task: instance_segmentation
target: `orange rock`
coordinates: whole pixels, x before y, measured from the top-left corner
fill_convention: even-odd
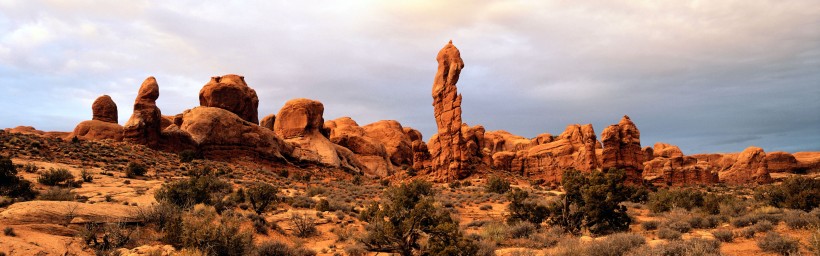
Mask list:
[[[161,135],[162,116],[160,110],[156,105],[156,101],[159,96],[159,87],[154,77],[148,77],[142,84],[138,93],[134,106],[134,110],[132,115],[123,127],[123,140],[127,142],[146,145],[152,148],[158,148]]]
[[[591,124],[581,125],[575,124],[569,126],[552,142],[532,147],[527,150],[518,151],[511,164],[511,172],[520,173],[525,176],[529,177],[542,179],[548,182],[559,183],[561,180],[563,172],[568,169],[575,169],[584,172],[588,172],[595,169],[600,168],[595,153],[597,141],[595,133]]]
[[[684,155],[678,146],[660,142],[659,142],[654,145],[653,152],[653,157],[664,157],[669,158],[676,157],[680,157]]]
[[[644,160],[645,162],[650,161],[653,159],[654,159],[654,150],[652,147],[648,147],[648,146],[642,149],[644,156]]]
[[[117,106],[110,96],[104,95],[99,97],[93,102],[92,107],[92,111],[93,115],[92,120],[95,120],[112,123],[118,123],[118,115]]]
[[[625,115],[618,124],[611,125],[604,129],[602,136],[603,148],[601,161],[603,170],[608,170],[611,168],[624,169],[626,173],[628,183],[638,184],[642,183],[642,176],[644,156],[640,143],[640,132],[628,116]]]
[[[737,155],[736,161],[732,164],[730,168],[719,173],[720,181],[729,184],[737,185],[754,183],[763,184],[771,183],[772,179],[768,171],[768,165],[765,157],[766,155],[762,148],[756,147],[747,147],[744,151]]]
[[[220,108],[199,106],[182,112],[182,123],[178,131],[174,131],[176,124],[164,130],[170,139],[178,139],[184,146],[184,134],[179,134],[180,131],[189,134],[191,139],[201,150],[204,155],[210,159],[229,159],[240,156],[244,156],[277,161],[284,160],[285,156],[289,156],[293,149],[274,134],[274,132],[246,121],[233,113]]]
[[[256,92],[248,86],[244,79],[244,76],[230,74],[228,75],[212,77],[210,81],[201,89],[199,94],[200,106],[216,107],[224,109],[236,114],[245,120],[255,124],[259,124],[257,110],[259,102]]]
[[[406,165],[408,166],[412,166],[413,154],[412,143],[409,136],[405,133],[401,124],[393,120],[384,120],[365,125],[363,128],[368,137],[378,140],[384,147],[389,158],[393,165],[398,166]]]
[[[432,92],[435,117],[438,129],[436,134],[432,136],[428,144],[431,155],[431,165],[432,171],[431,176],[436,180],[449,181],[464,178],[470,175],[468,163],[469,158],[464,137],[462,136],[461,97],[458,93],[456,84],[464,64],[460,56],[460,51],[450,42],[437,54],[438,70],[434,80]]]
[[[803,166],[802,172],[810,172],[808,173],[820,172],[820,152],[797,152],[793,154],[793,155],[798,162]]]
[[[711,167],[707,164],[705,165],[696,158],[688,156],[675,156],[670,158],[664,157],[659,157],[649,161],[645,162],[643,174],[644,179],[656,185],[676,186],[689,185],[701,185],[717,183],[719,181],[717,172],[712,171]]]
[[[89,120],[81,122],[77,125],[69,137],[73,137],[75,136],[80,139],[91,140],[101,140],[108,139],[117,141],[121,141],[123,137],[123,128],[119,124],[97,120]]]
[[[391,161],[383,144],[378,140],[367,136],[365,130],[349,117],[344,117],[325,122],[324,127],[329,130],[329,138],[331,142],[348,149],[353,153],[360,163],[365,166],[365,172],[371,175],[385,177],[394,171]]]
[[[766,160],[768,169],[770,173],[781,173],[779,172],[793,173],[797,171],[799,172],[803,167],[796,159],[793,155],[786,152],[771,152],[766,154],[765,160]]]
[[[273,114],[272,114],[265,116],[260,122],[260,126],[273,130],[274,128],[275,120],[276,116]]]

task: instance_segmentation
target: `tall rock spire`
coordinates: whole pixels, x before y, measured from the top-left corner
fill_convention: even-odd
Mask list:
[[[448,181],[463,178],[469,175],[467,166],[467,162],[470,157],[466,151],[465,140],[462,135],[461,103],[462,99],[458,93],[456,84],[459,78],[460,73],[464,66],[459,50],[450,42],[437,54],[438,68],[434,81],[432,92],[434,112],[438,130],[436,134],[432,136],[429,147],[432,159],[431,164],[434,179]]]

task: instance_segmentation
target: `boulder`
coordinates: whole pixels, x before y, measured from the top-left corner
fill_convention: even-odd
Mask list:
[[[111,123],[118,123],[118,113],[117,106],[110,96],[106,95],[102,95],[95,100],[92,104],[92,111],[93,115],[92,120],[94,120]]]
[[[158,148],[161,135],[161,128],[162,116],[160,110],[156,105],[156,101],[159,96],[159,88],[155,77],[148,77],[142,84],[140,88],[134,104],[134,110],[132,115],[123,127],[123,140],[132,143],[146,145],[152,148]]]
[[[80,123],[75,127],[72,133],[69,137],[75,137],[86,140],[101,140],[108,139],[116,141],[121,141],[123,138],[123,127],[116,123],[107,122],[98,120],[88,120]]]
[[[210,81],[200,90],[199,94],[200,106],[215,107],[224,109],[236,114],[242,119],[255,124],[259,124],[257,110],[259,102],[256,92],[246,84],[244,76],[230,74],[228,75],[212,77]]]
[[[272,114],[265,116],[260,122],[260,126],[267,128],[272,131],[274,128],[275,120],[276,116],[273,114]]]
[[[765,159],[766,160],[768,169],[770,173],[790,173],[801,172],[803,169],[803,167],[792,154],[785,152],[771,152],[766,154]]]
[[[365,173],[372,175],[384,177],[392,173],[394,169],[384,145],[378,140],[367,136],[365,130],[349,117],[344,117],[325,122],[324,126],[329,132],[329,138],[331,142],[348,149],[352,152],[361,164],[365,166]]]
[[[181,118],[181,124],[178,131],[175,130],[176,125],[171,126],[163,132],[169,135],[168,140],[175,139],[184,146],[187,140],[182,132],[189,135],[194,144],[201,150],[204,155],[210,159],[231,159],[239,156],[243,156],[274,161],[285,160],[285,156],[289,156],[293,150],[289,145],[276,136],[274,132],[240,118],[238,115],[220,108],[200,106],[184,111]]]
[[[618,124],[611,125],[604,129],[602,136],[603,147],[601,163],[604,170],[609,170],[610,168],[623,169],[626,173],[626,180],[628,183],[639,184],[643,180],[642,176],[644,156],[640,143],[640,132],[628,116],[625,115]]]
[[[684,155],[678,146],[660,142],[656,143],[655,144],[653,150],[653,158],[656,157],[663,157],[668,158],[677,157],[681,157]]]
[[[396,166],[412,166],[413,162],[413,154],[412,143],[409,136],[405,133],[403,128],[400,123],[394,120],[383,120],[363,126],[363,128],[368,137],[372,138],[378,141],[383,145],[392,164]]]
[[[434,113],[437,125],[437,133],[432,136],[428,145],[431,155],[431,175],[433,179],[441,181],[450,181],[464,178],[470,175],[468,163],[470,157],[468,153],[465,140],[462,135],[461,96],[457,91],[457,84],[460,73],[464,66],[459,50],[450,42],[437,54],[438,69],[434,80],[432,92]]]
[[[591,124],[581,125],[577,124],[569,125],[553,142],[532,147],[526,150],[517,151],[515,157],[512,161],[511,166],[511,172],[516,173],[529,177],[542,179],[548,182],[556,183],[560,183],[564,169],[574,169],[585,172],[600,168],[595,152],[598,142],[593,128]]]
[[[541,143],[533,143],[534,140],[531,140],[517,135],[512,134],[504,130],[488,131],[484,133],[484,148],[488,150],[492,154],[499,152],[514,152],[528,149],[531,147],[548,143],[549,142]],[[546,141],[541,134],[535,140],[536,141],[540,140],[542,142]],[[546,132],[546,135],[550,138],[549,140],[551,143],[552,136]]]

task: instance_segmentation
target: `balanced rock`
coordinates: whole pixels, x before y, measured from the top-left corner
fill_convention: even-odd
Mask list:
[[[265,116],[260,122],[260,126],[273,130],[274,128],[275,120],[276,116],[273,114],[272,114]]]
[[[762,184],[772,183],[772,179],[769,173],[765,152],[760,147],[747,147],[744,151],[737,155],[736,159],[729,169],[720,172],[719,175],[720,181],[729,184],[735,185],[755,183]]]
[[[608,170],[611,168],[624,169],[626,173],[627,182],[640,184],[643,178],[641,174],[643,169],[644,155],[640,143],[640,132],[628,116],[625,115],[618,124],[611,125],[604,129],[602,135],[603,149],[601,162],[603,170]]]
[[[95,120],[112,123],[118,123],[118,112],[116,103],[112,99],[109,95],[104,95],[97,98],[92,104],[92,111],[93,115],[92,120]]]
[[[431,155],[431,166],[433,179],[437,180],[448,181],[459,179],[469,176],[469,167],[467,163],[470,157],[466,149],[466,143],[462,135],[461,96],[457,91],[456,84],[459,78],[460,72],[464,66],[459,50],[450,42],[437,54],[438,69],[434,80],[432,92],[434,112],[437,125],[437,133],[432,136],[428,144]]]
[[[156,102],[159,96],[159,87],[154,77],[148,77],[142,84],[140,88],[134,104],[134,109],[133,113],[123,128],[123,140],[132,143],[146,145],[150,147],[155,148],[159,146],[161,134],[162,116],[159,108],[157,107]]]
[[[228,75],[212,77],[210,81],[201,89],[199,94],[200,106],[215,107],[221,108],[237,114],[242,119],[255,124],[259,124],[257,110],[259,102],[256,92],[246,84],[244,76],[230,74]]]

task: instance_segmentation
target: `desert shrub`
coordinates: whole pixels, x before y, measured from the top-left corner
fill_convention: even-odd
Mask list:
[[[692,227],[688,222],[682,221],[673,221],[666,223],[666,227],[673,230],[683,233],[687,233],[688,232],[692,229]]]
[[[26,200],[32,199],[37,196],[37,192],[33,190],[31,182],[17,176],[18,171],[10,158],[4,157],[0,157],[0,196],[4,196]]]
[[[803,211],[797,210],[790,210],[785,213],[783,217],[783,221],[785,222],[787,226],[793,229],[802,229],[807,228],[811,226],[817,225],[820,221],[817,217]]]
[[[507,218],[507,223],[513,223],[523,221],[529,222],[535,224],[540,224],[548,216],[547,207],[529,199],[529,193],[517,188],[507,193],[507,197],[510,201],[508,207],[509,215]]]
[[[628,252],[624,255],[631,256],[653,256],[657,255],[674,256],[686,256],[690,255],[705,256],[718,256],[722,255],[719,250],[720,246],[720,242],[714,240],[710,240],[695,238],[686,241],[678,240],[671,241],[668,243],[655,245],[655,246],[644,245]]]
[[[362,175],[354,175],[351,181],[352,184],[355,185],[362,185],[363,180],[362,179]]]
[[[766,219],[765,215],[764,214],[754,213],[748,213],[748,214],[734,218],[731,220],[731,224],[736,227],[746,227],[757,223],[762,220]]]
[[[644,237],[638,234],[624,233],[617,233],[607,236],[605,239],[588,244],[584,251],[585,255],[598,256],[618,256],[623,255],[630,250],[646,243]]]
[[[755,229],[751,228],[752,227],[748,227],[743,229],[742,229],[737,232],[737,236],[747,238],[753,238],[755,235],[756,234]]]
[[[168,244],[180,244],[180,234],[182,227],[182,212],[181,208],[174,204],[164,201],[160,201],[159,204],[138,208],[134,217],[142,223],[146,225],[153,225],[155,229],[163,234],[160,240]]]
[[[702,192],[692,189],[663,189],[649,195],[647,205],[650,211],[657,213],[669,211],[674,208],[683,208],[689,210],[691,210],[696,207],[703,206],[704,200],[704,196]]]
[[[328,189],[322,186],[311,186],[306,189],[306,195],[309,197],[311,197],[319,195],[327,195],[328,193]]]
[[[67,169],[63,168],[53,169],[55,168],[50,168],[49,170],[41,174],[38,178],[38,183],[45,185],[52,186],[60,185],[65,186],[69,185],[70,182],[73,181],[74,177]]]
[[[199,151],[193,150],[184,150],[179,153],[179,159],[181,163],[186,163],[191,162],[196,159],[204,159],[204,157]]]
[[[93,182],[93,176],[91,172],[85,169],[84,168],[81,172],[81,177],[84,182],[88,182],[89,183]]]
[[[537,226],[530,222],[522,221],[524,222],[517,222],[509,226],[509,236],[512,238],[524,238],[528,237],[536,231],[537,227]]]
[[[783,236],[775,232],[768,232],[763,238],[757,241],[757,246],[764,251],[778,253],[782,255],[790,255],[798,252],[799,246],[799,242],[794,239],[789,237]]]
[[[248,200],[251,204],[254,210],[257,214],[261,214],[264,212],[275,203],[278,202],[278,189],[272,185],[262,182],[257,182],[247,189],[246,195]]]
[[[76,194],[72,192],[70,188],[51,188],[40,194],[38,198],[39,200],[50,201],[75,201]]]
[[[321,199],[316,203],[315,208],[316,210],[322,212],[326,211],[330,211],[330,204],[328,200],[324,199]]]
[[[774,227],[772,223],[767,220],[762,220],[751,226],[750,229],[754,230],[755,233],[767,232],[772,230]]]
[[[627,185],[629,186],[625,186],[626,192],[629,196],[628,196],[627,200],[634,203],[645,203],[649,200],[649,196],[651,191],[647,188],[643,186],[639,186]]]
[[[478,256],[496,256],[495,252],[497,248],[496,243],[488,240],[482,240],[477,243],[478,248],[475,255]]]
[[[286,244],[279,241],[267,241],[260,243],[256,250],[256,255],[261,256],[314,256],[318,253],[309,249],[301,247],[291,247]]]
[[[500,222],[491,222],[485,224],[483,228],[481,233],[482,237],[486,238],[486,239],[494,241],[496,243],[500,243],[504,241],[508,237],[509,233],[509,226],[504,223]]]
[[[820,255],[820,228],[818,228],[812,233],[808,239],[807,248],[813,255]]]
[[[5,227],[3,231],[4,235],[7,236],[16,236],[16,233],[15,233],[13,228],[11,227]]]
[[[137,228],[128,227],[123,223],[106,223],[102,224],[92,223],[86,223],[85,228],[78,233],[88,247],[89,246],[94,249],[98,255],[108,255],[113,250],[125,246],[134,241],[134,238],[139,231]]]
[[[242,229],[240,220],[235,216],[227,214],[220,217],[217,213],[214,207],[199,204],[193,207],[190,212],[184,214],[182,218],[182,226],[180,236],[180,240],[182,247],[195,248],[201,250],[207,254],[212,255],[245,255],[251,252],[253,248],[253,233]]]
[[[349,256],[363,256],[367,255],[367,251],[365,247],[360,244],[356,243],[348,246],[344,248],[345,253]]]
[[[157,201],[167,201],[176,205],[182,208],[189,208],[196,204],[216,205],[221,202],[223,197],[231,192],[231,185],[212,174],[208,168],[203,170],[184,180],[163,184],[161,188],[154,194]]]
[[[137,163],[133,162],[129,162],[127,166],[125,171],[126,177],[130,178],[134,178],[138,176],[144,176],[147,171],[146,167],[144,165]]]
[[[308,197],[304,196],[297,195],[288,199],[287,202],[289,204],[293,207],[295,208],[299,208],[310,209],[315,207],[316,203],[314,200]]]
[[[347,225],[343,225],[341,226],[332,228],[330,232],[337,236],[336,242],[343,242],[348,240],[353,237],[358,230],[351,226]]]
[[[793,176],[788,178],[779,184],[765,186],[758,188],[755,192],[756,199],[762,201],[779,208],[799,209],[805,211],[810,211],[814,208],[820,206],[820,180],[801,176]]]
[[[492,205],[481,205],[479,208],[479,210],[488,211],[488,210],[492,210],[493,206],[492,208]]]
[[[315,218],[306,214],[292,213],[289,219],[294,227],[294,235],[298,237],[309,237],[314,235],[318,233],[318,231],[316,227]]]
[[[462,185],[463,184],[459,181],[458,180],[451,182],[448,186],[452,189],[456,189],[461,187]]]
[[[548,206],[548,223],[561,227],[568,232],[578,234],[583,228],[594,234],[604,234],[628,230],[631,219],[626,212],[626,207],[620,204],[628,198],[624,186],[625,174],[623,170],[611,169],[606,172],[594,171],[587,175],[575,170],[568,170],[563,173],[562,185],[566,193],[562,195]]]
[[[492,193],[503,194],[510,190],[511,186],[510,187],[510,182],[502,178],[497,176],[494,176],[489,178],[485,187],[485,191],[489,193]]]
[[[732,242],[734,237],[734,236],[733,232],[729,230],[725,230],[721,229],[722,230],[716,230],[712,232],[713,236],[719,241],[724,242]]]
[[[641,226],[643,230],[647,230],[648,231],[657,229],[660,224],[660,222],[655,220],[651,220],[647,221],[641,222]]]
[[[681,238],[682,235],[681,232],[675,230],[667,227],[661,227],[657,232],[658,237],[662,239],[672,240],[676,240]]]
[[[436,206],[435,201],[435,195],[431,183],[419,180],[389,188],[385,191],[380,205],[373,205],[379,209],[371,209],[373,216],[368,218],[370,222],[365,227],[366,233],[359,241],[371,251],[398,253],[405,256],[413,255],[415,250],[427,255],[475,255],[478,249],[474,242],[464,237],[459,227],[458,222],[452,219],[449,212]],[[423,246],[418,242],[422,235],[426,235],[428,241]]]

